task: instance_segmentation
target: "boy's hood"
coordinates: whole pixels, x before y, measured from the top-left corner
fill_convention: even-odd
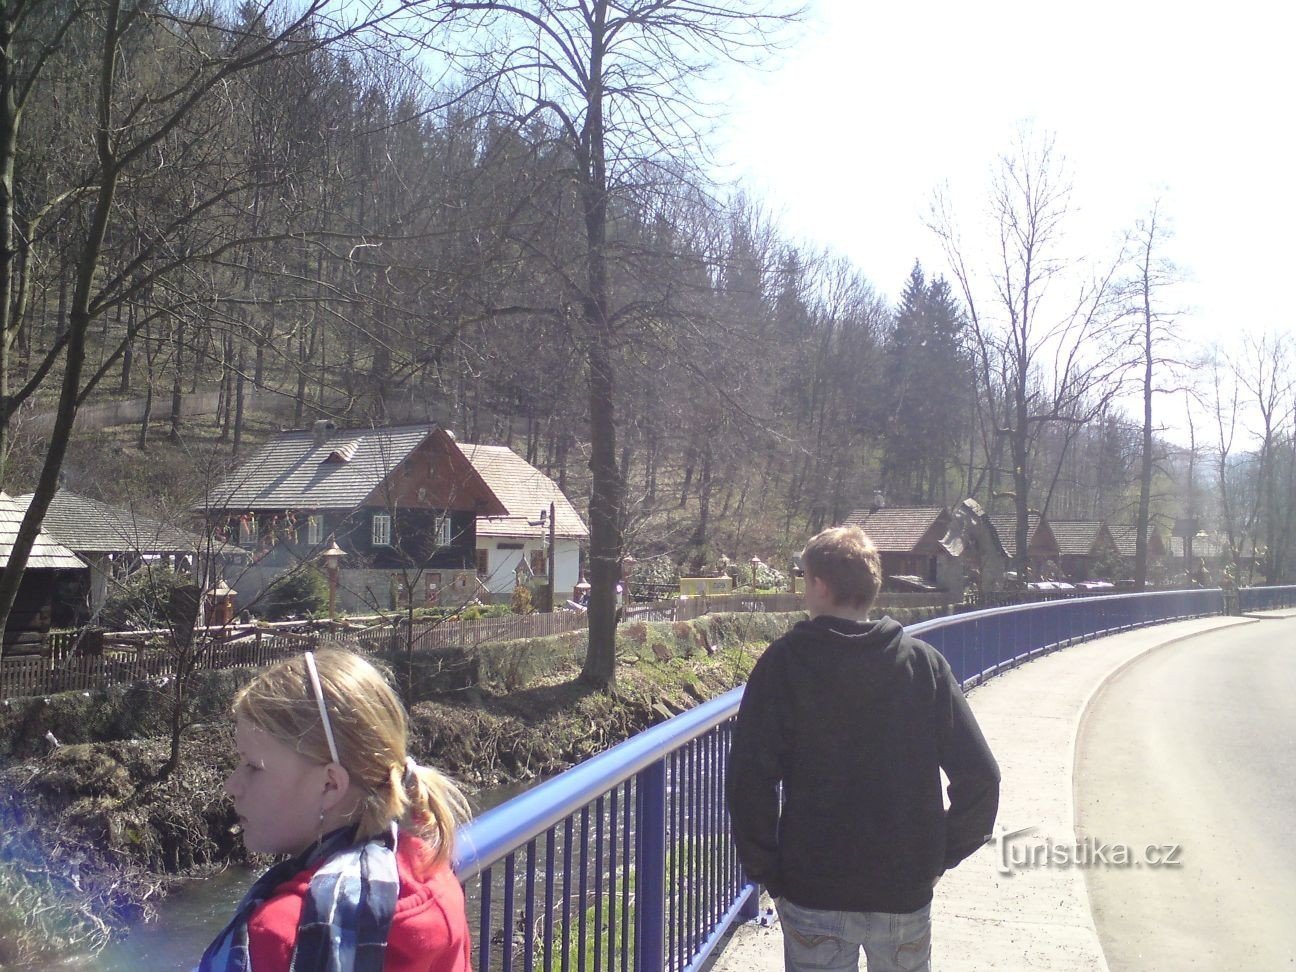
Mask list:
[[[861,650],[887,647],[899,641],[903,635],[903,628],[900,623],[887,616],[865,622],[858,622],[824,615],[798,622],[787,634],[792,643],[819,646],[830,645],[835,647]]]

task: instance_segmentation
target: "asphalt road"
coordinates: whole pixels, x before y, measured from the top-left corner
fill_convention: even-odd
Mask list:
[[[1104,853],[1110,863],[1089,865],[1085,871],[1095,925],[1112,972],[1296,969],[1296,618],[1266,619],[1174,643],[1143,656],[1107,683],[1089,707],[1078,739],[1074,780],[1077,833],[1093,847],[1124,845],[1130,850],[1130,865],[1111,863],[1118,850]],[[1176,845],[1178,866],[1154,866],[1146,859],[1149,844],[1163,857]]]

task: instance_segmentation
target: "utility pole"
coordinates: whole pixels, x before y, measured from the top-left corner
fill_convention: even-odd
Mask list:
[[[556,552],[556,503],[551,501],[548,513],[549,524],[548,547],[548,579],[549,599],[548,610],[551,614],[556,608],[556,578],[555,574]]]

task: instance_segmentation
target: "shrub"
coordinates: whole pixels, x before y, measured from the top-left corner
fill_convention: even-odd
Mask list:
[[[533,603],[532,592],[528,586],[520,584],[514,588],[510,606],[512,613],[521,615],[531,613],[533,609]]]
[[[130,576],[121,587],[108,597],[100,613],[99,624],[110,630],[120,630],[132,628],[162,628],[174,625],[190,625],[194,622],[196,590],[190,577],[178,574],[168,567],[149,565]]]
[[[328,609],[328,581],[321,572],[313,568],[300,568],[276,578],[262,594],[254,606],[256,614],[270,620],[280,620],[293,615],[302,616],[321,614]]]

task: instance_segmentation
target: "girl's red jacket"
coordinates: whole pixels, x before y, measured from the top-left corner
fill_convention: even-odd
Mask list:
[[[396,846],[400,889],[384,963],[384,972],[470,972],[470,941],[461,886],[446,861],[431,865],[428,846],[417,837],[402,833]],[[315,868],[300,873],[282,884],[249,918],[248,926],[252,968],[258,972],[289,972],[303,900]]]

